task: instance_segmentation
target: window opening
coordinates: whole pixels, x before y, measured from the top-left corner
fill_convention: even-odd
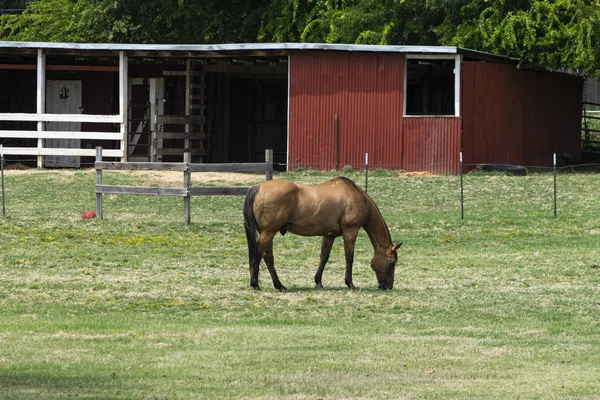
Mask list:
[[[454,73],[455,63],[455,59],[407,59],[406,77],[406,115],[455,115],[455,78]]]

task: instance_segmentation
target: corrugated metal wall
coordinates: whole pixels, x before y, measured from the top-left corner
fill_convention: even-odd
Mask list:
[[[461,119],[453,117],[433,117],[429,118],[423,117],[408,117],[403,120],[405,138],[403,145],[404,152],[403,169],[407,171],[427,171],[437,174],[456,174],[460,172],[460,157]]]
[[[333,169],[336,165],[336,156],[334,123],[336,113],[339,118],[339,167],[349,165],[356,169],[363,169],[365,165],[365,153],[369,153],[369,168],[375,168],[429,171],[442,174],[458,172],[458,149],[460,141],[460,118],[413,117],[403,118],[404,55],[394,53],[325,52],[302,51],[290,54],[290,98],[288,162],[288,169],[306,168]]]
[[[551,166],[554,152],[559,157],[566,153],[579,157],[580,145],[582,83],[580,79],[565,74],[522,71],[510,65],[494,64],[475,62],[463,62],[463,147],[465,164],[494,163],[530,166]]]
[[[402,106],[403,58],[401,54],[387,54],[336,52],[301,52],[290,55],[290,108],[288,162],[291,169],[306,167],[322,169],[334,169],[336,162],[334,127],[335,113],[339,118],[339,166],[350,165],[354,168],[364,168],[365,153],[369,153],[370,166],[377,168],[398,168],[401,162]]]

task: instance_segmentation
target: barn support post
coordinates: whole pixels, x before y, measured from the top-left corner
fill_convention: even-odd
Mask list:
[[[39,118],[40,115],[45,113],[46,82],[46,57],[42,49],[38,49],[37,62],[37,81],[36,104],[36,112]],[[39,120],[37,122],[37,132],[40,137],[37,144],[38,149],[37,164],[38,169],[43,167],[44,156],[39,154],[44,146],[44,139],[41,137],[44,130],[44,122]]]
[[[184,183],[183,181],[184,188],[187,192],[183,199],[183,211],[184,221],[188,226],[191,220],[190,213],[191,198],[189,189],[191,185],[191,173],[189,167],[189,163],[191,163],[191,152],[184,152],[183,157],[183,162],[187,165],[183,173],[183,177]]]
[[[265,149],[265,162],[271,164],[270,169],[265,172],[265,180],[269,181],[273,179],[273,149]]]
[[[128,149],[129,145],[128,130],[128,101],[129,103],[128,94],[128,59],[126,53],[120,50],[119,55],[119,110],[120,118],[122,118],[120,125],[120,132],[122,136],[121,145],[122,156],[121,161],[125,162],[128,161]]]
[[[98,219],[103,219],[102,204],[103,198],[101,193],[96,192],[96,214]],[[96,167],[96,187],[102,184],[102,170]],[[96,146],[96,162],[102,162],[102,146]]]

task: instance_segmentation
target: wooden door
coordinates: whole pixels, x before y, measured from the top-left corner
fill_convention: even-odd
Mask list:
[[[71,80],[48,80],[46,88],[46,113],[57,114],[77,114],[81,113],[82,86],[81,81]],[[68,151],[65,151],[66,155],[54,156],[45,156],[44,163],[44,167],[61,167],[76,168],[80,167],[80,156],[68,155]],[[80,149],[81,143],[81,139],[45,139],[44,147],[49,148],[74,149]],[[50,131],[64,131],[77,132],[81,131],[81,122],[48,122],[45,126],[45,130]]]

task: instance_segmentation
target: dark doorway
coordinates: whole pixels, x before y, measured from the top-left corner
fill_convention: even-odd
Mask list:
[[[265,149],[274,149],[274,162],[280,167],[285,168],[287,147],[287,79],[231,78],[230,107],[230,117],[231,137],[229,145],[230,162],[259,162],[264,161]]]

